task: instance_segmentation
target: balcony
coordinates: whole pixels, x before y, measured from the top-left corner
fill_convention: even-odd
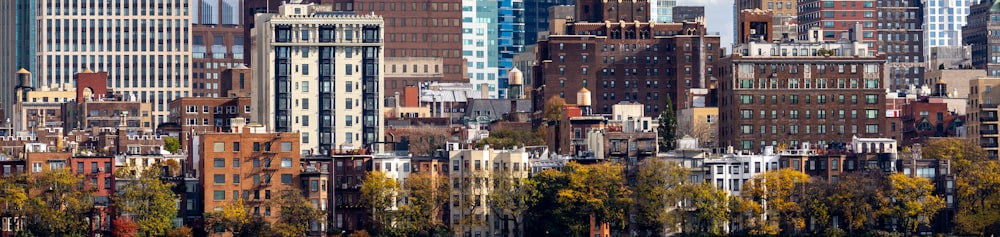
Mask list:
[[[998,147],[998,143],[993,143],[983,142],[985,143],[981,143],[981,147],[986,148],[996,148],[1000,147],[999,145]]]
[[[980,134],[984,135],[997,134],[998,134],[998,130],[994,129],[981,129],[980,132]]]
[[[980,121],[983,122],[994,122],[998,121],[998,117],[994,115],[981,115],[980,117]]]

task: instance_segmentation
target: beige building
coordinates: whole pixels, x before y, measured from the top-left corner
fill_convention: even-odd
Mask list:
[[[509,226],[513,227],[513,221],[507,224],[499,225],[494,225],[496,216],[487,204],[487,199],[492,191],[492,180],[501,177],[524,179],[528,178],[530,171],[529,165],[532,154],[523,148],[511,150],[493,150],[488,146],[482,149],[470,150],[452,150],[448,153],[451,164],[449,175],[452,188],[450,218],[452,229],[462,236],[503,236],[504,230],[495,227]],[[514,231],[507,231],[513,236]],[[519,229],[524,230],[523,226]]]
[[[974,79],[981,78],[986,76],[986,71],[981,69],[946,69],[944,70],[938,70],[928,71],[925,75],[925,79],[923,84],[932,86],[932,90],[937,90],[939,84],[946,84],[947,97],[954,98],[968,98],[970,94],[970,81]]]
[[[1000,108],[1000,91],[995,89],[1000,89],[1000,78],[990,77],[984,77],[970,80],[970,88],[969,101],[967,111],[967,127],[969,135],[973,142],[981,145],[988,153],[990,159],[996,159],[998,154],[998,125],[998,108]]]
[[[60,87],[54,88],[43,86],[34,90],[20,91],[16,95],[16,101],[14,105],[13,118],[15,131],[28,131],[32,128],[41,126],[56,127],[63,127],[61,106],[66,102],[75,100],[77,93],[71,84],[60,84]]]
[[[677,116],[677,129],[679,137],[688,136],[697,140],[699,147],[708,148],[716,147],[718,138],[718,116],[719,112],[717,107],[696,107],[679,110]]]

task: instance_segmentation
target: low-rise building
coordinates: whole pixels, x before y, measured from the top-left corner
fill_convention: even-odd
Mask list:
[[[495,150],[487,146],[482,149],[468,150],[470,149],[449,150],[448,155],[451,165],[449,175],[452,188],[451,193],[450,218],[452,229],[464,236],[506,236],[502,233],[512,233],[508,236],[513,236],[512,232],[504,231],[503,227],[524,223],[505,222],[505,220],[493,220],[505,214],[497,215],[487,204],[487,199],[492,191],[492,180],[501,178],[524,179],[528,177],[531,170],[529,166],[533,154],[522,148],[510,150]]]

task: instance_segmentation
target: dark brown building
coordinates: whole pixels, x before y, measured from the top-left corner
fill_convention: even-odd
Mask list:
[[[766,146],[784,145],[794,147],[806,142],[822,147],[833,142],[850,142],[852,137],[885,137],[885,92],[884,77],[885,55],[867,56],[867,46],[859,42],[840,44],[819,44],[815,43],[795,44],[748,44],[736,49],[735,54],[723,60],[721,69],[719,110],[720,116],[720,146],[732,146],[737,149],[757,151]]]
[[[552,35],[538,43],[536,65],[532,70],[534,81],[532,96],[536,111],[541,111],[545,101],[552,97],[562,97],[570,104],[579,103],[573,95],[583,87],[592,92],[592,106],[594,113],[610,113],[612,105],[624,101],[636,102],[645,104],[645,116],[658,116],[667,95],[673,99],[675,110],[688,106],[687,95],[690,88],[707,88],[713,71],[713,61],[719,59],[721,52],[718,35],[709,35],[702,23],[694,22],[649,24],[648,19],[648,1],[616,2],[586,1],[577,3],[577,21],[565,23],[566,35]]]
[[[368,171],[372,170],[372,155],[363,150],[348,150],[344,151],[334,151],[332,156],[334,165],[333,175],[334,175],[333,187],[334,191],[332,220],[331,228],[341,229],[350,232],[358,230],[363,230],[367,227],[366,223],[370,218],[369,210],[372,208],[367,207],[361,203],[361,193],[360,189],[363,179]]]
[[[249,58],[245,50],[249,50],[249,38],[244,36],[244,30],[242,25],[217,25],[195,24],[192,28],[192,71],[191,96],[198,97],[226,97],[225,91],[221,90],[221,74],[225,69],[241,67],[245,58]]]
[[[252,92],[250,88],[252,88],[252,70],[242,65],[240,65],[235,68],[223,70],[221,76],[220,86],[219,90],[222,96],[219,97],[252,97]]]
[[[464,60],[462,56],[462,8],[462,0],[433,0],[416,2],[363,0],[321,0],[325,4],[333,4],[334,10],[355,11],[359,13],[372,13],[383,16],[385,23],[385,84],[386,95],[402,92],[404,87],[430,81],[447,82],[468,82],[464,69]]]
[[[234,97],[212,98],[184,97],[171,101],[169,105],[171,109],[170,117],[171,121],[177,121],[181,128],[181,133],[185,138],[190,136],[192,132],[198,133],[207,132],[230,132],[232,123],[232,119],[243,119],[242,124],[249,122],[251,101],[251,97]]]

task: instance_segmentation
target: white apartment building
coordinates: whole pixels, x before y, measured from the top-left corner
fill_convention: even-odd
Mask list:
[[[377,154],[372,157],[372,163],[373,171],[381,171],[385,173],[387,177],[395,180],[401,189],[405,185],[410,174],[414,171],[411,165],[411,158],[407,156],[383,155]],[[398,210],[398,206],[403,204],[408,200],[404,197],[397,194],[396,201],[389,209],[392,210]]]
[[[257,121],[278,132],[300,132],[302,153],[326,154],[332,150],[345,150],[365,148],[383,140],[383,41],[383,17],[372,15],[360,15],[350,12],[334,12],[331,5],[283,4],[276,14],[261,14],[256,17],[256,25],[251,34],[255,47],[252,52],[255,78],[259,78],[253,100],[252,120]]]
[[[63,84],[75,84],[74,75],[87,69],[98,72],[108,72],[108,86],[120,92],[137,95],[142,102],[152,103],[154,120],[157,125],[168,120],[168,102],[176,98],[190,96],[191,54],[190,47],[191,29],[189,10],[190,0],[161,0],[157,1],[141,0],[88,1],[80,0],[39,0],[34,3],[36,7],[34,17],[38,33],[34,55],[38,70],[32,73],[36,77],[34,87],[58,88]]]
[[[744,151],[728,152],[720,157],[705,159],[703,164],[706,171],[705,181],[710,183],[719,188],[724,190],[732,196],[739,196],[744,187],[744,184],[755,176],[770,170],[778,170],[780,155],[773,152],[773,147],[767,146],[763,154],[754,154]]]
[[[498,97],[499,50],[498,45],[498,0],[462,0],[462,24],[463,56],[467,62],[469,82],[475,85],[477,91],[486,87],[489,92],[489,98],[494,99]]]
[[[937,47],[948,46],[959,47],[963,46],[962,38],[962,29],[967,23],[966,17],[970,12],[970,6],[974,4],[973,0],[951,0],[947,1],[931,0],[921,0],[923,15],[923,46],[924,58],[931,59],[931,48]],[[936,69],[938,65],[929,65]]]
[[[452,189],[450,211],[452,228],[463,236],[502,236],[503,230],[494,227],[513,226],[513,221],[505,225],[500,223],[488,205],[487,200],[492,191],[492,180],[502,173],[505,177],[527,179],[531,172],[530,163],[534,153],[523,148],[508,150],[494,150],[487,146],[482,149],[468,150],[449,150],[449,160],[452,169],[449,173],[449,178]]]

